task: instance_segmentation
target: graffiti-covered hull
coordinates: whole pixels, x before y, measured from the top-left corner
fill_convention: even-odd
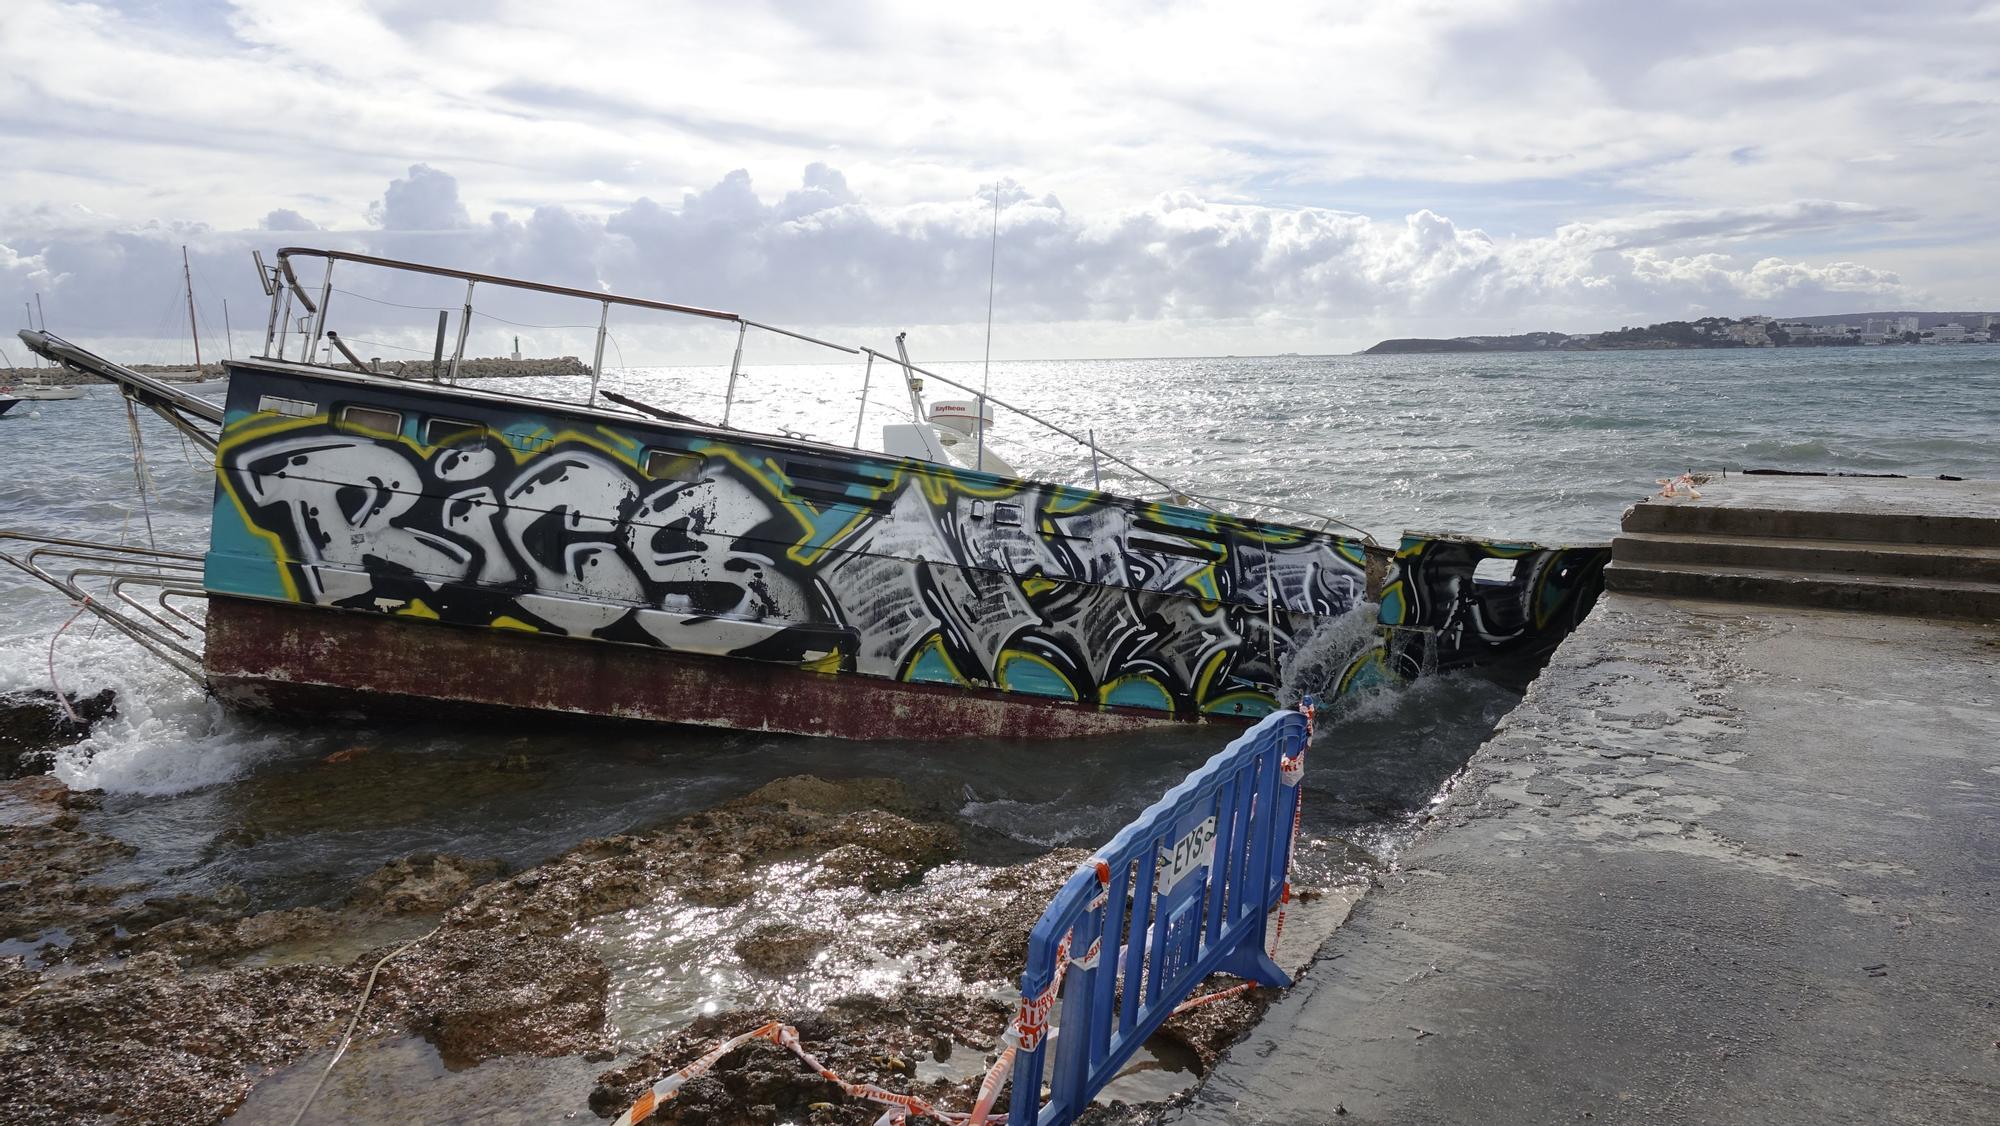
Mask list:
[[[1317,532],[848,449],[426,384],[404,384],[258,360],[234,365],[217,462],[216,506],[204,582],[211,596],[208,675],[225,696],[276,707],[369,706],[422,701],[861,737],[966,734],[1069,735],[1175,721],[1258,718],[1274,707],[1285,662],[1316,630],[1353,611],[1366,597],[1366,557],[1360,542]]]

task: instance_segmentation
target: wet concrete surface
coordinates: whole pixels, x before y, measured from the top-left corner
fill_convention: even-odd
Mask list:
[[[1304,978],[1230,1054],[1173,1123],[2000,1123],[2000,630],[1989,627],[1609,595],[1472,763],[1427,830],[1325,946]]]

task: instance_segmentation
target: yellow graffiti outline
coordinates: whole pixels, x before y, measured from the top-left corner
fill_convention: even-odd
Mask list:
[[[1007,669],[1012,661],[1024,661],[1039,665],[1054,675],[1068,690],[1070,702],[1079,702],[1082,697],[1079,689],[1062,670],[1041,656],[1032,653],[1014,649],[1002,649],[995,663],[996,680],[1006,691],[1027,695],[1035,695],[1053,699],[1062,698],[1015,688],[1008,682]]]

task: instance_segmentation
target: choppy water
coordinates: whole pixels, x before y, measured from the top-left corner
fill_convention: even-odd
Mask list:
[[[1337,515],[1389,539],[1406,526],[1581,542],[1609,538],[1622,508],[1686,467],[1747,466],[2000,477],[2000,347],[1720,352],[1097,361],[994,364],[993,393],[1066,422],[1185,489],[1261,497]],[[121,713],[60,763],[65,781],[109,792],[91,826],[140,846],[129,867],[109,875],[196,893],[238,884],[260,908],[337,899],[352,878],[411,850],[434,850],[532,865],[588,837],[658,824],[792,773],[900,776],[926,806],[964,826],[974,860],[1013,861],[1055,845],[1095,845],[1220,745],[1222,732],[1196,729],[1059,747],[995,744],[838,744],[720,732],[270,724],[226,714],[186,683],[86,616],[57,642],[52,670],[66,689],[117,688]],[[137,503],[124,402],[100,387],[89,400],[25,404],[0,421],[0,528],[145,543],[200,549],[206,537],[211,481],[201,456],[141,411],[153,500]],[[1518,698],[1518,687],[1456,675],[1364,702],[1323,732],[1308,780],[1307,834],[1352,844],[1304,854],[1306,880],[1335,878],[1401,846],[1418,811]],[[859,367],[749,367],[731,421],[845,441],[853,436]],[[50,683],[50,637],[72,612],[52,592],[0,572],[0,690]],[[675,1013],[739,1001],[746,984],[728,975],[668,974],[652,984],[637,970],[621,979],[629,1013]],[[691,925],[679,932],[607,930],[613,961],[695,964],[725,956],[727,927]],[[723,369],[617,372],[606,386],[710,419],[720,415]],[[1089,482],[1088,455],[1003,413],[993,443],[1027,473]],[[878,370],[867,432],[908,408]],[[511,380],[506,389],[574,396],[580,387]],[[976,383],[978,365],[940,365],[946,375]]]

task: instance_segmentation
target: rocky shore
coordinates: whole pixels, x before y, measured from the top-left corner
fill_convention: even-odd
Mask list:
[[[252,911],[241,893],[164,896],[102,878],[134,848],[88,826],[97,799],[45,775],[0,783],[0,1066],[0,1121],[27,1124],[100,1120],[206,1123],[229,1117],[262,1078],[334,1045],[371,969],[387,953],[355,1037],[359,1046],[421,1036],[452,1070],[506,1057],[580,1057],[604,1064],[592,1089],[575,1092],[575,1103],[610,1118],[659,1076],[692,1061],[719,1039],[776,1018],[797,1027],[808,1047],[843,1077],[966,1107],[1008,1016],[1030,925],[1085,853],[1060,850],[1022,864],[988,868],[959,861],[959,830],[918,807],[893,779],[782,778],[738,799],[651,830],[589,840],[538,866],[511,873],[494,861],[418,853],[382,865],[329,906]],[[953,987],[910,983],[802,1005],[708,1013],[666,1035],[626,1041],[614,1030],[613,975],[591,925],[632,911],[756,904],[827,888],[825,917],[760,925],[734,941],[735,956],[751,975],[811,977],[823,959],[854,956],[869,917],[894,910],[910,922],[860,954],[931,963]],[[655,1114],[659,1123],[872,1123],[881,1109],[846,1097],[787,1053],[760,1041],[734,1052]],[[1176,1018],[1162,1035],[1205,1068],[1269,1003],[1261,990]],[[1124,1121],[1138,1112],[1116,1108],[1093,1113]]]

